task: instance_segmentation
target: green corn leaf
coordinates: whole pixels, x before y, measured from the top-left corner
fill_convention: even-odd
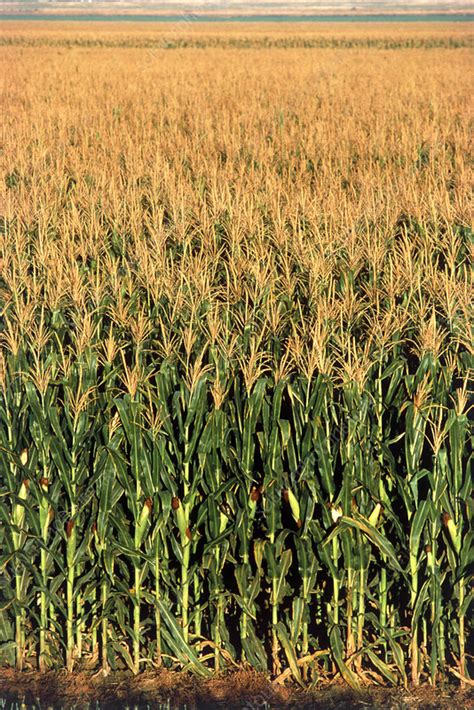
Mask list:
[[[210,677],[210,670],[203,665],[199,660],[193,648],[185,640],[183,636],[182,630],[178,625],[175,618],[171,614],[167,605],[161,600],[157,600],[157,604],[163,621],[166,626],[169,633],[168,641],[173,652],[176,656],[184,665],[189,666],[191,670],[201,677]]]
[[[395,687],[398,683],[398,677],[393,671],[375,652],[370,649],[365,649],[364,652],[378,671]]]
[[[346,664],[343,657],[344,649],[340,630],[338,626],[333,626],[329,634],[331,653],[332,651],[332,656],[343,678],[353,689],[358,690],[360,686],[359,680],[355,674]]]
[[[419,556],[418,554],[420,541],[428,515],[430,506],[428,501],[423,500],[416,511],[411,524],[410,535],[410,542],[409,546],[410,552],[410,566],[412,575],[416,574]]]
[[[251,664],[254,669],[260,672],[267,672],[267,658],[264,647],[261,641],[257,636],[252,625],[250,623],[247,628],[247,636],[241,640],[245,656]]]
[[[301,673],[297,660],[297,658],[294,646],[291,641],[283,622],[279,622],[276,628],[278,637],[280,641],[286,657],[294,679],[301,687],[304,687],[304,683],[302,678]]]
[[[364,518],[358,514],[354,514],[354,517],[343,516],[339,519],[338,524],[322,544],[327,545],[331,539],[339,535],[348,527],[358,529],[386,556],[387,560],[394,569],[404,576],[406,576],[406,574],[400,565],[394,548],[391,542],[384,536]]]
[[[275,605],[279,605],[284,597],[286,581],[287,575],[292,562],[292,553],[291,548],[283,552],[279,559],[277,564],[274,569],[277,580],[277,585],[275,589],[275,597],[272,596],[272,603]],[[266,550],[270,550],[268,546]]]

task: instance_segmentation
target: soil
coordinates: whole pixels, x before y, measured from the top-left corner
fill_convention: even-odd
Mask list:
[[[0,704],[3,697],[7,702],[16,701],[32,704],[39,699],[42,705],[61,707],[72,705],[77,710],[88,707],[88,703],[100,702],[100,710],[120,710],[126,706],[134,705],[151,710],[159,710],[161,703],[170,703],[169,708],[192,710],[298,710],[320,709],[325,710],[454,710],[474,710],[474,690],[449,687],[443,689],[424,686],[414,689],[373,687],[356,692],[342,685],[333,684],[316,690],[304,691],[294,686],[272,684],[264,675],[245,670],[239,670],[206,680],[199,679],[182,672],[160,671],[143,673],[136,677],[128,673],[117,672],[105,677],[101,674],[86,672],[71,674],[61,671],[52,671],[47,673],[27,672],[20,673],[11,669],[0,670]]]

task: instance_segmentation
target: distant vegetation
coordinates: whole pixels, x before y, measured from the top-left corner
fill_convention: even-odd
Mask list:
[[[196,48],[202,49],[213,48],[261,49],[270,48],[304,48],[309,49],[342,48],[406,49],[411,48],[431,49],[436,48],[464,48],[473,46],[472,38],[467,37],[405,38],[367,38],[291,37],[229,37],[224,36],[214,37],[182,37],[166,39],[142,38],[101,38],[77,37],[49,38],[14,35],[1,35],[0,45],[35,47],[49,46],[54,47],[87,47],[161,49]]]

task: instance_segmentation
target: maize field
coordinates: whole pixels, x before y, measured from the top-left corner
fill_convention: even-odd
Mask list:
[[[470,157],[469,94],[470,33],[464,25],[431,27],[272,27],[166,29],[83,25],[76,45],[70,24],[12,23],[3,32],[1,52],[6,129],[1,151],[0,322],[0,666],[42,670],[183,668],[201,676],[243,665],[307,687],[338,676],[355,688],[365,684],[472,683],[471,634],[473,513],[470,402],[472,390]]]

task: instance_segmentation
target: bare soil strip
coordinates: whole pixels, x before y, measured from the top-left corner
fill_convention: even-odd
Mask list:
[[[306,692],[294,686],[279,686],[269,681],[264,675],[241,669],[206,681],[181,672],[162,671],[158,672],[147,672],[135,677],[128,673],[117,672],[106,677],[88,672],[69,674],[63,671],[52,671],[47,673],[27,672],[19,673],[11,669],[0,670],[0,696],[28,703],[39,698],[42,703],[57,704],[73,704],[78,708],[91,702],[100,701],[102,710],[119,710],[121,703],[147,704],[152,708],[170,700],[173,708],[186,705],[187,710],[218,708],[256,710],[265,706],[265,702],[273,709],[331,708],[349,710],[357,708],[382,708],[431,710],[468,710],[474,706],[474,693],[472,689],[463,691],[452,687],[441,689],[424,686],[415,689],[391,688],[367,688],[358,693],[341,685],[333,685]]]

